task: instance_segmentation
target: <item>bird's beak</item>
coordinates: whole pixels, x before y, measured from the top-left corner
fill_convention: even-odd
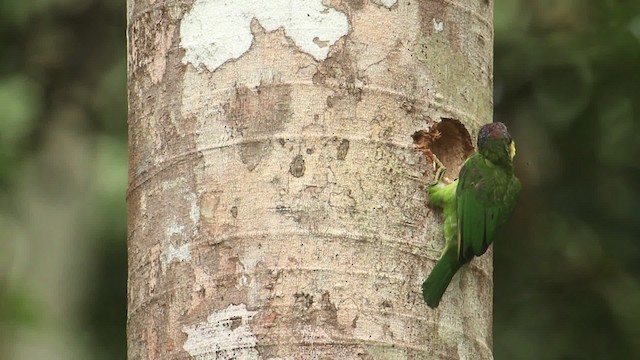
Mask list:
[[[512,141],[509,147],[509,155],[512,161],[515,156],[516,152],[515,141]]]

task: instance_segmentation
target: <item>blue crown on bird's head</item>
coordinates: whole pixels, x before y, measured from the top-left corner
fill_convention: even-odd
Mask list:
[[[478,146],[478,152],[484,156],[488,160],[497,165],[509,168],[512,166],[512,162],[516,152],[515,143],[512,139],[505,125],[499,122],[495,122],[482,126],[479,132],[477,144]]]
[[[494,140],[505,140],[508,145],[511,141],[511,136],[508,131],[506,126],[500,122],[494,122],[482,126],[479,131],[477,143],[478,148],[481,149],[485,147],[489,141]]]

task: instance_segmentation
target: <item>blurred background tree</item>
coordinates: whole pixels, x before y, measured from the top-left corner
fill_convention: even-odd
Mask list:
[[[125,359],[126,269],[126,211],[124,195],[127,183],[126,94],[125,1],[60,0],[0,1],[0,359]]]
[[[523,181],[523,195],[514,219],[495,245],[495,293],[494,342],[496,359],[635,359],[640,358],[640,202],[640,30],[640,1],[565,0],[559,1],[544,0],[526,1],[500,0],[495,3],[495,118],[508,122],[518,146],[516,171]]]
[[[495,4],[495,118],[508,124],[518,144],[517,171],[524,184],[524,194],[510,226],[495,242],[495,308],[494,346],[496,359],[640,359],[640,208],[640,2],[634,0],[497,0]],[[125,1],[85,0],[0,1],[0,359],[125,359],[126,267],[126,218],[125,195],[127,183]]]

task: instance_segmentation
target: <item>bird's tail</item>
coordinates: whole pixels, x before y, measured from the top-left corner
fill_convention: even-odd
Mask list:
[[[430,308],[435,308],[438,306],[441,299],[451,280],[455,274],[462,265],[458,260],[457,251],[456,246],[449,246],[444,253],[422,285],[423,296],[425,301]]]

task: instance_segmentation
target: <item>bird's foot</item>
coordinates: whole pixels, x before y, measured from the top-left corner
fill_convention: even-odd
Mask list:
[[[429,183],[430,186],[433,186],[439,184],[444,177],[445,171],[446,173],[446,168],[434,153],[432,160],[433,158],[434,164],[434,170],[435,172],[434,177],[434,181]]]

